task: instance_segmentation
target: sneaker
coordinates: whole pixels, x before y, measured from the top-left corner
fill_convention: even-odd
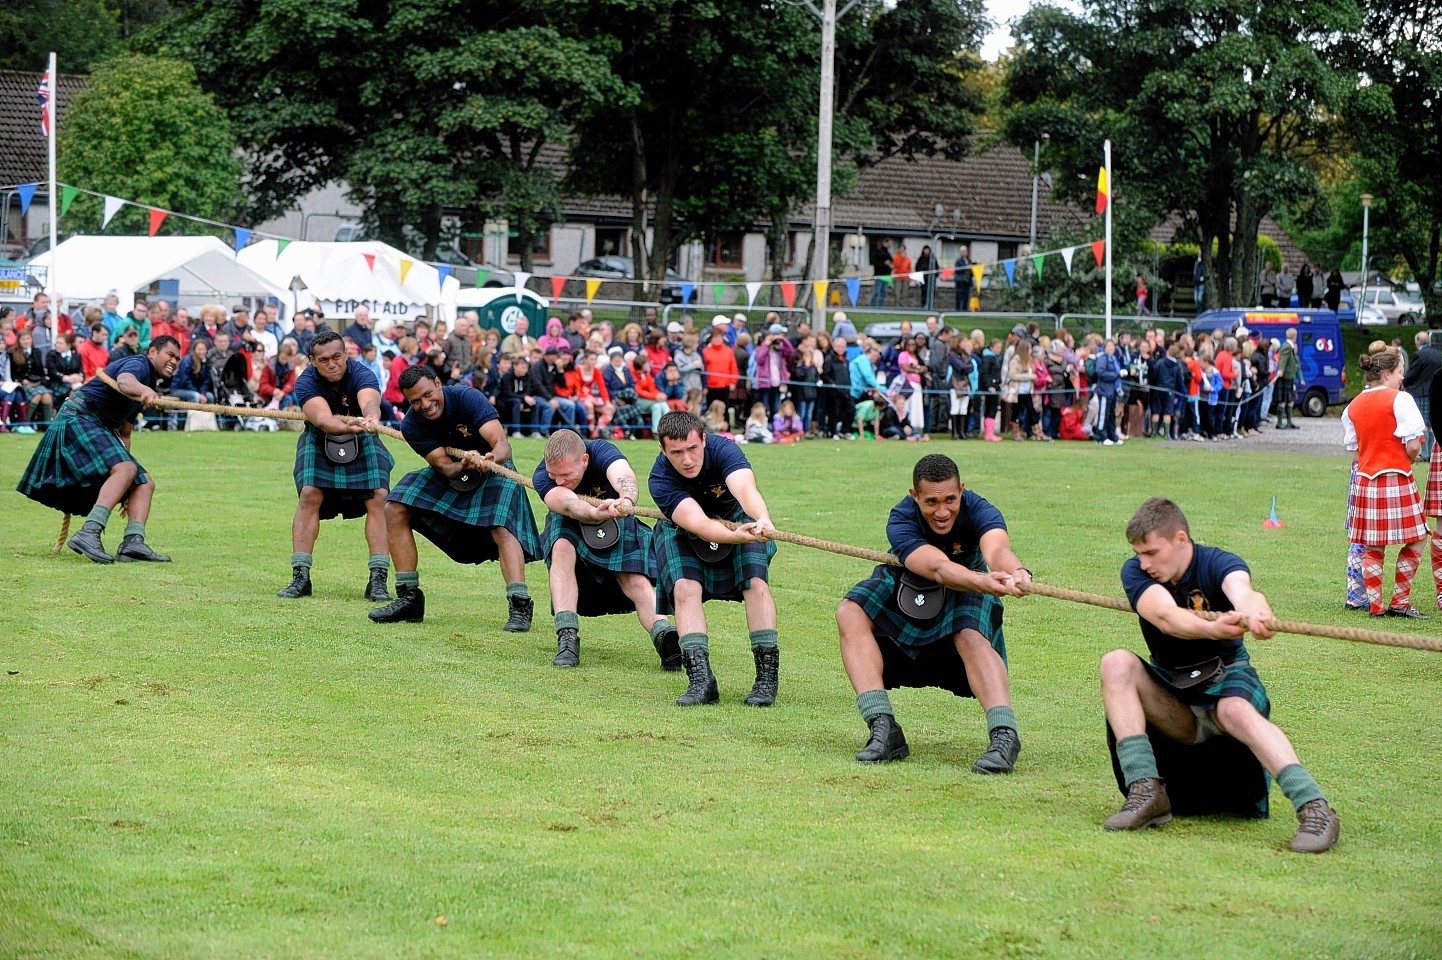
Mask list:
[[[1304,804],[1296,813],[1299,824],[1297,831],[1289,844],[1290,851],[1302,853],[1322,853],[1334,847],[1338,841],[1340,825],[1340,819],[1324,799],[1317,799]]]
[[[1102,441],[1102,446],[1111,446],[1116,445],[1116,442],[1108,438]]]
[[[1127,797],[1121,809],[1103,823],[1104,829],[1113,831],[1126,830],[1137,830],[1165,824],[1172,820],[1171,806],[1163,782],[1154,778],[1144,778],[1129,785]]]
[[[905,739],[902,729],[891,714],[879,714],[869,722],[870,730],[869,740],[856,755],[856,761],[863,763],[881,763],[902,760],[909,756],[909,747]]]
[[[979,774],[1010,773],[1021,750],[1021,743],[1015,730],[1008,727],[999,727],[992,731],[989,747],[972,766],[972,771]]]

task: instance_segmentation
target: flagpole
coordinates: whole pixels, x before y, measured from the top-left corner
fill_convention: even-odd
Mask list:
[[[1104,310],[1106,339],[1112,338],[1113,299],[1113,263],[1112,240],[1112,210],[1115,193],[1111,170],[1111,143],[1109,139],[1104,141],[1104,167],[1106,171],[1107,191],[1107,201],[1105,211],[1105,304]]]
[[[50,341],[52,345],[58,344],[58,317],[60,308],[55,281],[59,242],[57,228],[59,197],[57,189],[56,149],[58,110],[58,88],[57,55],[52,51],[48,60],[49,83],[48,106],[49,115],[48,156],[49,191],[48,215],[51,257],[46,276],[46,289],[50,302]]]

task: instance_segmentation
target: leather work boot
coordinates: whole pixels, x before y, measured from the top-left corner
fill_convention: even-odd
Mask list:
[[[676,702],[678,706],[690,706],[702,704],[713,704],[719,701],[719,691],[717,682],[710,669],[708,652],[702,648],[690,651],[683,651],[683,663],[688,676],[688,688]]]
[[[892,714],[879,714],[870,721],[870,739],[856,755],[856,761],[863,763],[882,763],[901,760],[909,756],[909,748],[902,730]]]
[[[992,734],[989,746],[973,765],[972,771],[981,774],[1007,773],[1012,770],[1021,748],[1021,743],[1015,730],[1008,727],[998,727]]]
[[[502,630],[509,632],[526,632],[530,630],[532,622],[534,609],[534,601],[528,597],[513,596],[508,599],[509,617]]]
[[[679,641],[679,632],[673,628],[665,631],[653,640],[653,644],[660,658],[663,671],[676,671],[682,669],[683,659]]]
[[[779,650],[775,647],[753,649],[756,671],[756,676],[753,688],[744,700],[745,705],[763,707],[774,705],[777,696],[779,681]]]
[[[312,586],[309,574],[309,568],[298,566],[293,568],[293,578],[289,585],[275,595],[280,598],[298,598],[312,595]]]
[[[130,535],[124,537],[115,557],[122,562],[171,562],[171,557],[156,553],[140,535]]]
[[[1172,819],[1170,802],[1162,781],[1154,778],[1144,778],[1129,785],[1127,797],[1120,811],[1105,821],[1104,828],[1108,830],[1137,830],[1169,823]]]
[[[1338,843],[1340,819],[1324,798],[1307,802],[1297,812],[1299,827],[1289,845],[1290,851],[1304,853],[1324,853]]]
[[[95,522],[87,520],[78,532],[71,536],[67,542],[67,546],[75,552],[97,563],[105,564],[114,563],[114,558],[105,552],[101,538],[104,528]]]
[[[384,569],[371,569],[368,582],[364,592],[364,597],[369,601],[380,603],[385,603],[391,601],[392,597],[387,588],[388,571]]]
[[[557,639],[558,651],[552,662],[553,666],[560,667],[576,667],[580,664],[579,651],[580,643],[578,629],[571,627],[557,629]]]
[[[390,623],[403,622],[418,623],[424,621],[425,601],[424,594],[419,587],[398,584],[396,598],[384,606],[369,611],[368,616],[375,623]]]

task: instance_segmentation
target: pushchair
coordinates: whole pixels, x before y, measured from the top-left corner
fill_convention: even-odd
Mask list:
[[[228,406],[255,408],[262,408],[259,398],[251,389],[248,382],[248,367],[245,356],[237,352],[226,359],[221,371],[221,394]],[[224,429],[260,431],[274,431],[278,429],[274,420],[257,416],[236,419],[228,417],[218,418],[219,425]]]

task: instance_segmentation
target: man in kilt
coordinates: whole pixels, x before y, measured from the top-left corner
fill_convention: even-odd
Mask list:
[[[558,651],[552,665],[563,667],[579,666],[579,618],[634,612],[650,637],[665,670],[679,670],[682,663],[678,632],[667,619],[656,614],[651,529],[634,517],[620,512],[620,503],[635,506],[639,491],[637,479],[625,456],[607,440],[585,441],[571,429],[552,432],[533,476],[533,486],[550,511],[542,539],[548,568]],[[578,494],[602,500],[598,506],[586,502]]]
[[[900,687],[939,687],[959,697],[975,697],[984,709],[991,743],[971,768],[982,775],[1011,771],[1021,748],[1010,698],[1000,597],[1021,595],[1017,583],[1030,581],[1030,574],[1013,552],[1002,513],[986,500],[962,485],[956,463],[944,455],[927,455],[914,464],[910,494],[891,510],[887,525],[888,545],[904,566],[881,565],[848,592],[836,612],[843,663],[857,695],[857,705],[870,730],[869,740],[857,755],[858,762],[885,762],[904,759],[910,751],[885,691]]]
[[[1363,546],[1362,573],[1371,617],[1391,616],[1425,620],[1430,618],[1411,607],[1410,593],[1428,535],[1423,507],[1411,466],[1419,452],[1426,427],[1413,396],[1399,389],[1402,381],[1402,362],[1399,353],[1386,350],[1358,358],[1364,377],[1364,390],[1349,403],[1342,416],[1346,449],[1354,452],[1357,468],[1356,490],[1349,503],[1349,540]],[[1387,545],[1402,544],[1396,563],[1391,601],[1384,607],[1382,598],[1385,552]]]
[[[133,424],[142,407],[156,398],[156,381],[174,376],[180,359],[179,343],[169,335],[154,338],[145,354],[121,358],[105,367],[104,372],[118,385],[113,388],[97,376],[72,393],[42,437],[16,489],[34,501],[69,514],[86,516],[81,529],[66,541],[71,550],[98,563],[141,561],[169,562],[169,557],[155,553],[145,541],[145,527],[156,486],[130,451]],[[116,506],[125,503],[127,524],[115,557],[106,552],[101,537]]]
[[[1289,846],[1295,852],[1323,852],[1336,845],[1340,822],[1284,733],[1269,719],[1271,703],[1242,641],[1248,631],[1262,640],[1273,636],[1266,624],[1273,614],[1264,595],[1254,589],[1247,564],[1233,553],[1192,542],[1185,516],[1174,502],[1157,496],[1142,503],[1125,530],[1135,555],[1121,569],[1122,584],[1139,621],[1151,657],[1146,660],[1126,649],[1112,650],[1100,662],[1101,687],[1106,717],[1114,743],[1114,769],[1126,799],[1121,809],[1104,823],[1106,830],[1137,830],[1170,822],[1174,810],[1166,783],[1177,779],[1177,813],[1219,812],[1221,806],[1207,807],[1205,794],[1224,795],[1250,789],[1251,816],[1266,816],[1268,783],[1258,764],[1270,774],[1293,804],[1300,825]],[[1200,780],[1194,773],[1209,758],[1216,769]],[[1226,762],[1217,764],[1215,746],[1231,751]],[[1196,615],[1203,610],[1221,613],[1215,621]]]
[[[1424,513],[1435,521],[1431,539],[1430,553],[1432,569],[1437,596],[1437,609],[1442,611],[1442,443],[1435,438],[1442,438],[1442,371],[1433,377],[1429,387],[1428,420],[1434,440],[1428,475]]]
[[[293,521],[292,582],[276,595],[285,599],[311,596],[312,553],[322,519],[365,517],[365,534],[369,550],[369,578],[363,596],[376,603],[392,599],[386,588],[389,565],[384,507],[394,460],[374,431],[381,418],[381,390],[375,374],[360,361],[347,358],[342,336],[328,330],[316,336],[310,346],[311,363],[296,379],[293,396],[308,421],[298,439],[294,477],[299,499]]]
[[[418,531],[459,564],[478,564],[499,559],[510,614],[503,630],[520,633],[530,629],[534,610],[524,577],[524,565],[541,557],[540,537],[522,485],[489,472],[487,464],[500,463],[510,466],[511,450],[497,411],[479,390],[460,385],[442,387],[435,368],[421,363],[403,371],[398,385],[410,406],[400,428],[409,446],[427,461],[429,466],[407,474],[388,497],[385,508],[390,543],[396,567],[396,600],[368,613],[374,623],[422,622],[426,600],[419,586],[418,557],[414,533]],[[462,460],[453,460],[446,447],[466,451]]]
[[[676,704],[686,706],[718,702],[719,691],[709,663],[709,641],[703,603],[710,599],[744,602],[756,672],[755,684],[745,699],[747,706],[771,706],[776,700],[779,678],[776,611],[768,580],[768,567],[776,546],[766,537],[774,528],[746,456],[734,442],[706,432],[704,420],[688,411],[672,411],[660,418],[657,434],[661,449],[648,479],[649,492],[666,519],[658,522],[653,534],[657,580],[657,612],[674,615],[689,686]],[[723,519],[741,524],[733,530],[723,523]]]

